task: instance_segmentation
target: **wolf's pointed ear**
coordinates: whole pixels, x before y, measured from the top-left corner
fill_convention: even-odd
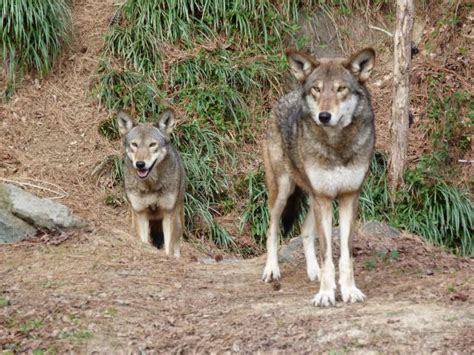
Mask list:
[[[348,68],[360,82],[364,82],[370,77],[372,69],[373,69],[375,61],[375,53],[374,49],[370,48],[365,48],[352,56],[348,62]]]
[[[292,72],[295,77],[302,83],[307,77],[319,64],[316,59],[313,58],[309,55],[303,52],[299,52],[294,49],[290,48],[286,50],[286,55]]]
[[[175,121],[175,116],[173,111],[168,109],[160,116],[158,123],[158,128],[169,136],[173,130],[175,126],[176,122]]]
[[[120,111],[117,115],[117,121],[119,129],[119,133],[123,136],[127,134],[135,125],[134,121],[131,119],[129,115],[122,111]]]

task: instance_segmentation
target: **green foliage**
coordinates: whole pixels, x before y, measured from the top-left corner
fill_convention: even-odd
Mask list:
[[[264,179],[264,174],[263,170],[258,172],[249,174],[246,178],[245,181],[248,187],[248,194],[249,198],[241,218],[240,225],[241,232],[246,226],[250,226],[251,230],[250,231],[251,236],[257,244],[263,244],[266,239],[266,235],[269,224],[270,217],[267,202],[268,197]]]
[[[471,139],[471,132],[474,125],[474,101],[471,93],[463,91],[457,91],[451,94],[437,94],[436,90],[440,84],[439,80],[430,77],[429,105],[428,116],[430,120],[428,133],[430,134],[436,154],[432,154],[429,158],[424,161],[425,168],[441,172],[446,175],[457,172],[451,166],[452,157],[461,154],[470,147]]]
[[[3,0],[0,4],[0,13],[2,20],[0,24],[0,56],[7,69],[6,88],[2,95],[6,99],[10,98],[16,89],[21,76],[28,71],[33,70],[42,75],[47,74],[51,69],[55,60],[57,59],[64,44],[68,40],[71,27],[71,15],[68,0],[42,1],[16,0]]]
[[[104,203],[107,205],[115,208],[116,207],[122,206],[126,201],[126,198],[124,194],[120,193],[109,193],[105,198]]]
[[[32,319],[34,320],[28,320],[24,323],[20,325],[20,330],[23,334],[27,335],[32,331],[43,326],[43,322],[42,321],[37,319]]]
[[[67,331],[61,332],[59,336],[64,339],[73,339],[78,341],[82,341],[91,339],[94,337],[94,333],[92,330],[86,329],[80,329],[82,330],[71,331],[71,332]]]
[[[163,99],[164,93],[158,88],[156,83],[147,76],[138,72],[122,69],[114,69],[109,62],[104,61],[100,63],[98,71],[99,77],[94,88],[94,92],[100,104],[101,104],[112,110],[116,110],[126,109],[140,117],[149,117],[156,116],[160,109],[160,103]],[[114,126],[114,132],[118,133],[118,127]],[[100,132],[108,136],[110,133]],[[112,121],[110,125],[116,125]]]
[[[152,34],[159,42],[189,46],[193,46],[208,40],[224,37],[236,45],[254,45],[258,43],[265,45],[279,45],[285,36],[293,33],[298,14],[298,8],[304,1],[284,1],[280,3],[275,1],[237,0],[174,0],[168,1],[137,0],[125,2],[118,12],[119,23],[121,28],[130,29],[145,29]]]
[[[440,78],[429,77],[430,83],[428,114],[427,132],[433,143],[433,152],[422,157],[416,166],[406,171],[405,178],[405,186],[392,198],[388,187],[387,170],[387,157],[377,152],[371,166],[371,172],[362,192],[360,202],[361,206],[360,211],[364,220],[375,219],[385,220],[398,227],[425,237],[434,244],[443,246],[462,255],[472,256],[474,252],[474,243],[471,237],[473,228],[474,209],[468,192],[447,182],[458,172],[454,157],[461,155],[470,143],[469,132],[473,126],[472,118],[474,107],[471,93],[459,91],[450,94],[439,92]]]
[[[211,240],[221,246],[230,246],[233,242],[231,237],[225,229],[214,220],[214,216],[223,215],[221,200],[225,200],[230,186],[226,166],[232,163],[233,158],[229,151],[229,144],[224,137],[210,129],[203,126],[196,120],[179,127],[175,140],[176,146],[180,152],[185,168],[188,182],[185,199],[185,218],[188,230],[200,235],[197,225],[206,225]]]
[[[368,259],[365,264],[365,268],[368,270],[370,270],[375,269],[377,265],[377,261],[374,259]]]
[[[387,180],[387,160],[382,154],[377,153],[372,163],[371,172],[361,194],[360,203],[360,212],[363,220],[377,219],[384,220],[397,227],[425,237],[433,244],[443,246],[462,255],[472,256],[474,252],[474,244],[471,237],[473,227],[474,209],[468,193],[448,184],[441,177],[434,175],[433,169],[428,169],[426,162],[431,160],[429,156],[414,168],[408,170],[405,176],[405,186],[391,200]]]
[[[399,255],[399,253],[397,249],[394,249],[390,251],[389,258],[392,259],[398,259]]]
[[[10,301],[6,298],[2,296],[0,296],[0,308],[3,308],[8,306],[9,304],[10,306]]]

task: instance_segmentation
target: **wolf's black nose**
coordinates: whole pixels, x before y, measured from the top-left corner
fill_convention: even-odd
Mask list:
[[[327,112],[322,112],[320,113],[319,114],[319,119],[321,123],[325,124],[329,122],[331,118],[331,113]]]
[[[144,161],[137,161],[135,164],[138,169],[142,169],[145,168],[146,164]]]

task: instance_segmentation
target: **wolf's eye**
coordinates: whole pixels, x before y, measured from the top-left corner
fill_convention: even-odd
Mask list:
[[[139,145],[135,142],[133,142],[130,144],[133,148],[137,148],[138,146]]]
[[[313,95],[317,95],[315,94],[320,93],[321,89],[318,87],[313,87],[311,90]]]
[[[337,90],[338,92],[342,92],[346,90],[348,88],[345,86],[339,86]]]
[[[157,143],[155,142],[153,142],[149,144],[149,147],[152,148],[157,146]]]

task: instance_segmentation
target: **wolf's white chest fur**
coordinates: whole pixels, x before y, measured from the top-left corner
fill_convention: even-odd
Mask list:
[[[368,167],[367,165],[360,165],[338,166],[330,169],[326,168],[323,168],[314,162],[308,162],[305,166],[305,171],[315,192],[330,197],[334,198],[340,193],[357,191],[361,186],[367,171]]]
[[[172,209],[176,201],[176,197],[171,194],[161,195],[155,193],[141,194],[127,193],[127,196],[131,204],[133,209],[138,212],[142,211],[150,207],[158,207],[161,209],[167,210]]]

